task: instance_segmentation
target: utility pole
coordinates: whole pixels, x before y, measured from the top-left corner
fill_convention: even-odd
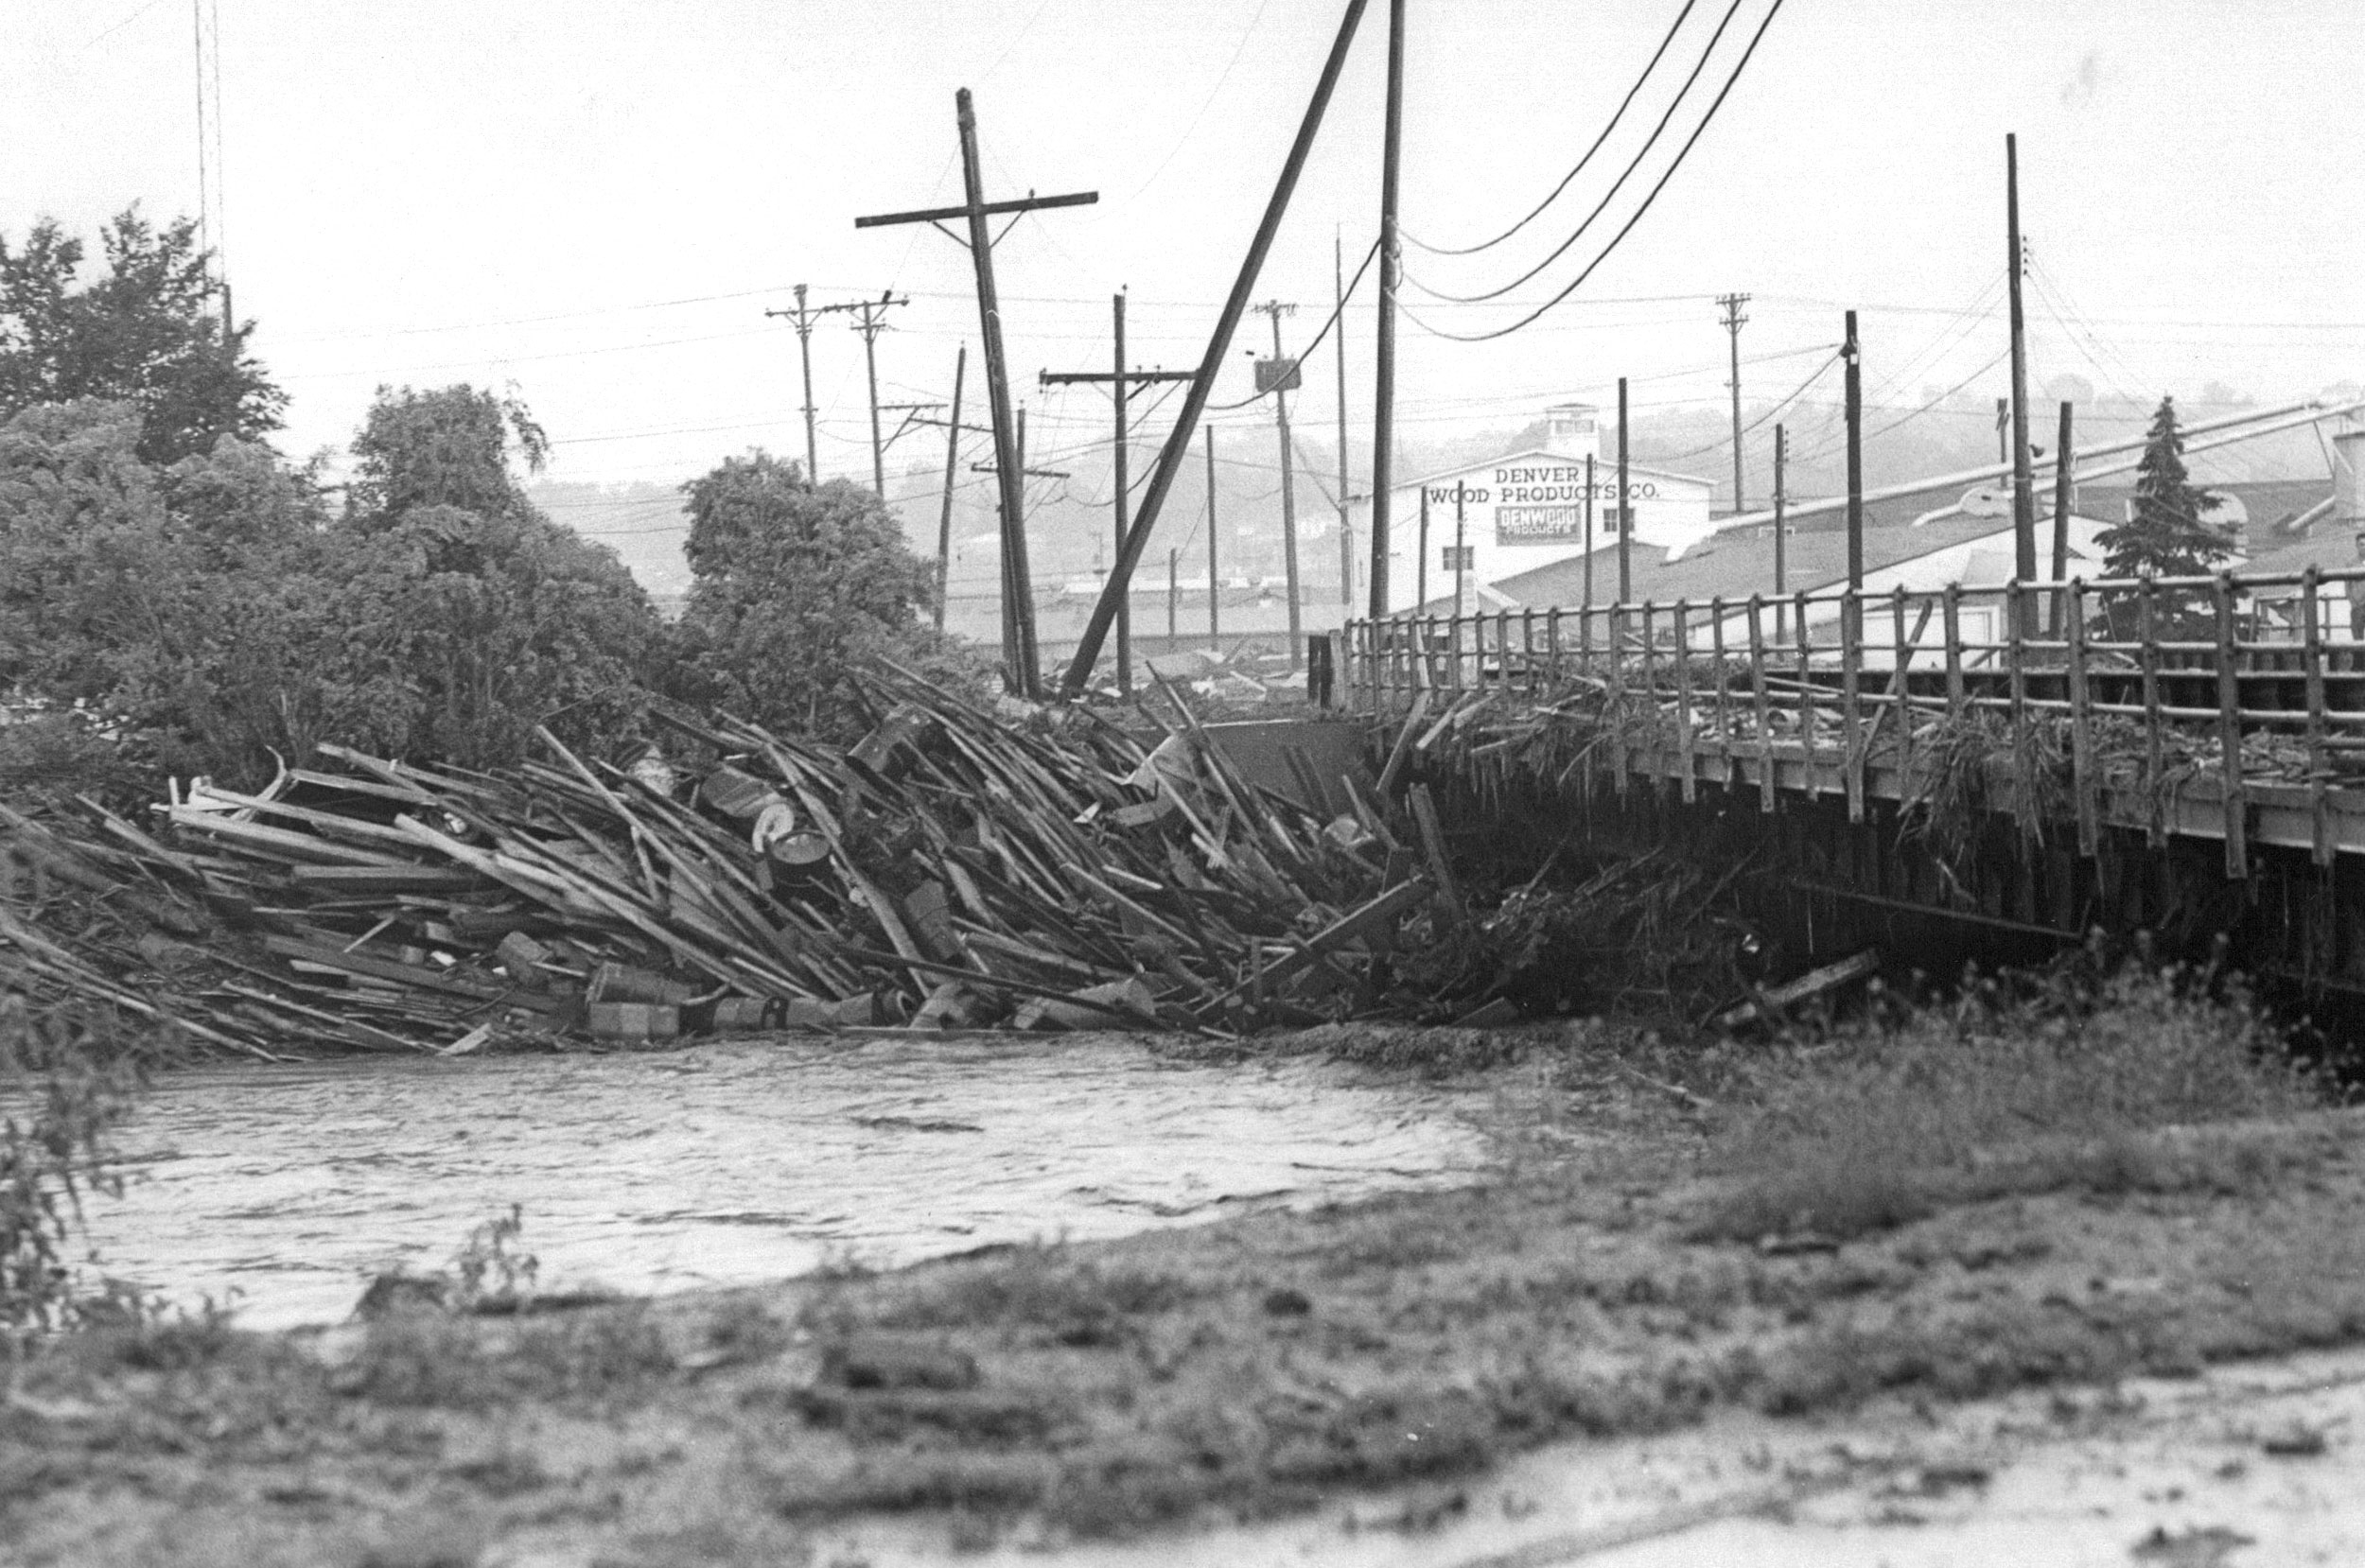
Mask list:
[[[1743,496],[1743,461],[1742,436],[1741,384],[1739,371],[1738,341],[1741,327],[1747,320],[1741,308],[1753,297],[1745,293],[1730,293],[1717,297],[1717,303],[1725,311],[1723,322],[1730,339],[1730,372],[1734,513],[1738,514],[1746,511]]]
[[[2055,491],[2051,576],[2057,584],[2065,583],[2068,573],[2068,521],[2072,505],[2073,480],[2073,404],[2063,400],[2059,405]],[[2064,589],[2057,588],[2054,596],[2056,634],[2065,634],[2068,600]]]
[[[1995,423],[1999,463],[2008,469],[2011,462],[2009,435],[2011,425],[2011,401],[2009,397],[1998,397],[1995,401]]]
[[[1045,386],[1079,383],[1108,383],[1112,389],[1115,412],[1115,430],[1113,458],[1115,560],[1123,559],[1130,529],[1128,515],[1130,503],[1129,450],[1130,441],[1129,387],[1134,383],[1191,381],[1194,373],[1182,371],[1133,371],[1129,369],[1125,342],[1126,295],[1121,291],[1112,297],[1115,356],[1112,373],[1041,373],[1038,382]],[[1115,623],[1117,676],[1120,692],[1130,694],[1130,592],[1118,601]]]
[[[888,290],[879,300],[861,302],[852,307],[856,315],[855,328],[861,335],[865,343],[874,474],[874,493],[884,502],[884,449],[879,420],[880,409],[875,363],[875,340],[879,332],[885,329],[885,315],[887,309],[909,303],[908,297],[898,299]]]
[[[1848,496],[1846,514],[1848,584],[1850,588],[1861,589],[1863,583],[1863,513],[1861,350],[1858,338],[1856,311],[1847,311],[1842,353],[1845,366],[1846,458]],[[1855,608],[1860,618],[1862,605],[1859,601]],[[1802,624],[1799,635],[1803,637],[1806,630]]]
[[[937,553],[938,599],[935,614],[935,626],[939,633],[943,630],[949,598],[949,572],[953,501],[957,461],[961,410],[965,378],[966,346],[964,342],[957,352],[955,376],[948,431],[948,441]]]
[[[1776,617],[1775,636],[1778,646],[1785,634],[1783,598],[1787,590],[1785,543],[1786,477],[1787,449],[1785,426],[1778,422],[1776,427],[1774,466],[1773,583]]]
[[[1297,363],[1283,357],[1279,322],[1283,314],[1293,314],[1298,306],[1272,299],[1252,308],[1271,318],[1273,357],[1259,372],[1259,382],[1269,382],[1273,395],[1280,444],[1284,557],[1290,671],[1298,671],[1302,662],[1301,592],[1294,502],[1294,470],[1287,406],[1287,392],[1303,381]]]
[[[1219,567],[1217,504],[1217,479],[1214,427],[1210,426],[1206,431],[1208,572],[1208,623],[1211,652],[1219,649]]]
[[[1170,547],[1167,598],[1167,619],[1166,653],[1171,653],[1177,651],[1179,646],[1179,547]]]
[[[1430,535],[1429,525],[1429,488],[1424,483],[1420,492],[1417,549],[1415,574],[1416,589],[1413,610],[1417,611],[1428,602],[1427,583]]]
[[[2027,370],[2023,295],[2023,254],[2019,215],[2016,134],[2006,133],[2007,231],[2011,380],[2011,431],[2016,576],[2024,583],[2035,580],[2039,571],[2034,516],[2033,476],[2029,447]],[[2022,607],[2023,636],[2034,630],[2033,604],[2023,594]]]
[[[1014,691],[1030,698],[1041,695],[1041,675],[1035,653],[1034,611],[1025,546],[1022,464],[1012,440],[1015,430],[991,255],[994,239],[987,225],[988,217],[1095,203],[1096,191],[988,202],[984,198],[972,93],[965,87],[956,91],[956,120],[963,165],[965,201],[958,206],[856,218],[857,229],[923,222],[937,226],[950,219],[965,218],[976,284],[999,480],[1006,585],[1006,624],[1015,620],[1018,636],[1005,644],[1006,674]]]
[[[1628,381],[1621,375],[1618,381],[1618,501],[1613,514],[1618,522],[1619,603],[1628,602],[1631,598],[1631,542],[1634,523],[1631,487],[1629,482],[1628,425]]]
[[[1596,455],[1588,453],[1585,459],[1585,489],[1584,506],[1583,604],[1587,610],[1592,606],[1595,593],[1594,573],[1596,468]]]
[[[1014,564],[1006,550],[1002,560],[1002,622],[1006,659],[1009,649],[1020,648],[1028,661],[1036,658],[1033,609],[1029,589],[1022,589],[1019,581],[1024,563]],[[1016,408],[1014,444],[1020,483],[1028,478],[1065,479],[1074,477],[1066,471],[1037,470],[1025,466],[1025,410],[1023,405]],[[998,462],[972,463],[972,472],[998,475],[1001,471]]]
[[[1337,505],[1340,533],[1340,604],[1351,607],[1354,602],[1354,552],[1352,537],[1348,467],[1346,399],[1347,390],[1343,307],[1344,303],[1342,249],[1339,235],[1334,231],[1334,263],[1335,305],[1333,332],[1338,391]]]
[[[1374,620],[1389,614],[1390,496],[1395,370],[1395,307],[1400,254],[1398,211],[1405,40],[1405,0],[1391,0],[1383,141],[1375,387],[1375,447],[1373,461],[1370,590],[1370,614]]]
[[[1465,483],[1458,479],[1455,490],[1456,523],[1455,545],[1455,618],[1458,621],[1465,613],[1465,584],[1468,566],[1468,548],[1466,542]]]
[[[807,450],[806,482],[816,486],[819,482],[815,428],[815,407],[813,394],[810,340],[815,320],[823,315],[855,309],[855,305],[843,304],[809,309],[807,304],[808,286],[798,283],[794,289],[797,305],[790,310],[765,309],[764,316],[771,318],[783,318],[792,321],[799,339],[804,401],[801,409],[804,418]]]

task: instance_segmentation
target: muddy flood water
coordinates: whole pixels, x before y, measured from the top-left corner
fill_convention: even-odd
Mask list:
[[[96,1199],[89,1218],[102,1270],[186,1302],[235,1298],[240,1322],[263,1329],[342,1319],[377,1271],[441,1267],[474,1226],[518,1204],[544,1289],[595,1283],[636,1293],[763,1281],[844,1263],[887,1267],[998,1242],[1093,1238],[1239,1212],[1469,1179],[1481,1143],[1454,1096],[1309,1060],[1223,1066],[1174,1063],[1122,1037],[1052,1038],[749,1040],[659,1054],[540,1055],[446,1061],[378,1057],[299,1066],[207,1068],[166,1077],[126,1134],[133,1178],[121,1200]]]

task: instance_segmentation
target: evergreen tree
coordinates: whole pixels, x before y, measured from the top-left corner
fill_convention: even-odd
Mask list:
[[[2111,577],[2160,576],[2181,577],[2207,575],[2233,553],[2233,540],[2225,531],[2202,520],[2202,514],[2219,498],[2191,482],[2182,458],[2183,444],[2171,397],[2164,397],[2154,415],[2139,467],[2131,514],[2124,521],[2102,531],[2098,537],[2106,552],[2106,570]]]

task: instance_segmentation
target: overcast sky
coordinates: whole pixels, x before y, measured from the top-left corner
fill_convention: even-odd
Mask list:
[[[1021,219],[997,250],[1012,366],[1040,453],[1102,436],[1108,415],[1096,390],[1039,391],[1040,369],[1107,369],[1109,294],[1126,286],[1138,363],[1195,363],[1337,27],[1340,5],[1312,0],[671,0],[661,5],[566,0],[209,0],[219,13],[223,212],[216,235],[260,354],[291,393],[287,449],[344,444],[377,384],[514,383],[559,442],[558,478],[679,479],[750,444],[801,455],[795,334],[762,313],[805,281],[818,303],[908,292],[877,347],[883,398],[945,398],[957,345],[977,338],[966,253],[928,228],[856,232],[854,216],[958,200],[954,90],[976,91],[990,197],[1096,188],[1100,204]],[[1872,401],[1901,411],[1958,383],[2002,392],[2004,251],[2004,133],[2019,132],[2036,375],[2198,400],[2208,382],[2276,398],[2365,376],[2365,183],[2355,0],[1787,0],[1721,113],[1627,239],[1562,306],[1493,343],[1450,343],[1408,322],[1401,339],[1401,421],[1410,436],[1523,422],[1553,398],[1604,399],[1622,372],[1644,408],[1723,399],[1726,344],[1713,294],[1748,290],[1744,390],[1778,398],[1817,367],[1848,305],[1861,306]],[[1403,212],[1408,232],[1437,247],[1482,241],[1540,200],[1600,131],[1681,9],[1679,0],[1410,0]],[[13,238],[44,213],[84,232],[133,200],[158,218],[198,208],[191,0],[0,0],[0,226]],[[1286,337],[1308,336],[1331,306],[1335,236],[1351,270],[1375,236],[1386,0],[1375,0],[1258,295],[1299,303]],[[1515,279],[1569,235],[1634,153],[1731,0],[1700,0],[1622,132],[1526,232],[1477,256],[1407,253],[1417,285],[1469,295]],[[1439,304],[1408,283],[1406,302],[1428,324],[1466,333],[1509,324],[1567,285],[1655,181],[1772,1],[1745,0],[1656,152],[1563,258],[1493,304]],[[867,473],[861,340],[833,316],[813,337],[824,473]],[[1370,285],[1347,317],[1351,422],[1370,425]],[[1326,348],[1298,411],[1326,437],[1337,406]],[[1270,325],[1250,317],[1219,399],[1247,395],[1247,347],[1270,349]],[[934,461],[935,438],[897,448],[892,462]]]

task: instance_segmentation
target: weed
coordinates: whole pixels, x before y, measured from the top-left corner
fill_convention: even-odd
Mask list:
[[[2120,1192],[2216,1179],[2210,1167],[2165,1165],[2143,1134],[2164,1126],[2292,1111],[2319,1102],[2318,1087],[2289,1062],[2272,1030],[2241,994],[2212,999],[2181,975],[2128,966],[2099,975],[2055,975],[2013,983],[1975,979],[1953,1002],[1907,1005],[1776,1054],[1757,1069],[1754,1103],[1724,1127],[1712,1157],[1733,1184],[1700,1225],[1705,1235],[1746,1238],[1800,1229],[1841,1238],[1906,1223],[1960,1195],[2078,1184]],[[2046,1140],[2056,1152],[1979,1172],[1981,1151]],[[2262,1155],[2234,1156],[2229,1180],[2256,1173]]]
[[[508,1212],[477,1225],[454,1257],[452,1267],[458,1281],[452,1303],[462,1311],[519,1311],[532,1301],[538,1270],[538,1259],[516,1247],[522,1231],[522,1205],[513,1204]]]

